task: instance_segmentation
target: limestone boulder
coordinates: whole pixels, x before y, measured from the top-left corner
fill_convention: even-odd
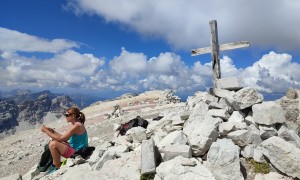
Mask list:
[[[189,145],[184,145],[177,144],[173,145],[170,145],[166,146],[161,150],[161,154],[163,154],[162,158],[164,162],[174,158],[175,157],[180,156],[188,158],[190,158],[192,157],[192,153],[191,148]]]
[[[180,130],[181,131],[176,131],[172,132],[166,136],[158,143],[157,147],[160,149],[161,149],[168,145],[178,144],[185,145],[188,143],[188,139],[186,135]]]
[[[256,174],[254,178],[254,180],[287,180],[291,179],[287,177],[276,172],[271,172],[267,174]]]
[[[227,135],[227,138],[231,139],[234,143],[235,144],[242,147],[243,146],[245,146],[253,142],[253,139],[252,134],[250,130],[239,130],[231,132]]]
[[[284,97],[282,98],[276,103],[280,104],[283,109],[285,113],[285,116],[288,121],[292,121],[293,122],[297,121],[297,119],[300,113],[299,112],[299,99],[292,99],[284,98]]]
[[[243,82],[241,78],[235,77],[224,77],[226,78],[217,79],[216,86],[221,89],[232,90],[239,90],[243,88]]]
[[[208,112],[208,114],[212,116],[213,117],[218,117],[224,120],[228,120],[230,116],[229,112],[227,110],[223,109],[210,109]]]
[[[300,165],[299,167],[300,161],[300,149],[298,148],[293,144],[286,141],[281,138],[274,136],[262,142],[262,144],[261,144],[264,149],[263,154],[270,160],[271,164],[275,166],[277,169],[286,174],[295,178],[300,178]]]
[[[249,87],[247,87],[238,91],[231,97],[228,96],[224,99],[226,99],[228,104],[235,110],[241,110],[250,107],[255,104],[261,103],[263,100],[263,95],[258,92],[253,88]]]
[[[127,139],[129,139],[133,141],[131,142],[138,143],[142,143],[142,141],[147,139],[146,130],[145,128],[138,126],[139,127],[134,127],[130,129],[126,132]]]
[[[141,151],[141,174],[149,174],[154,173],[156,172],[156,168],[157,160],[156,154],[154,140],[152,139],[148,139],[150,140],[145,140],[142,142]]]
[[[235,92],[234,91],[230,91],[225,89],[218,88],[214,88],[216,89],[213,89],[213,94],[214,92],[215,96],[222,98],[229,99],[233,99],[233,97],[235,94]]]
[[[59,176],[54,173],[52,175],[51,173],[49,177],[46,176],[42,179],[48,180],[46,179],[50,179],[65,180],[74,180],[91,179],[97,179],[102,174],[98,171],[91,170],[90,171],[89,166],[86,165],[88,164],[84,164],[80,166],[75,166],[71,168],[70,168],[63,174]]]
[[[228,122],[240,122],[240,123],[245,121],[245,114],[243,112],[239,111],[233,111],[229,119],[228,118]]]
[[[240,148],[233,143],[232,140],[228,139],[218,139],[217,141],[212,144],[209,151],[208,150],[207,159],[207,166],[210,170],[216,179],[225,180],[229,180],[233,179],[238,180],[238,179],[242,180],[244,179],[242,174],[240,170],[240,161],[239,156],[240,152]]]
[[[141,175],[141,151],[130,151],[132,152],[125,153],[122,157],[112,160],[107,160],[101,169],[100,168],[99,175],[96,179],[122,179],[139,180]]]
[[[286,118],[285,119],[283,108],[279,105],[276,103],[272,101],[267,101],[260,104],[256,104],[252,106],[253,118],[254,121],[259,124],[268,125],[273,125],[277,123],[281,123],[285,122]]]
[[[185,121],[184,126],[191,124],[200,123],[204,120],[205,116],[206,116],[209,109],[208,108],[208,104],[207,104],[202,101],[195,105],[195,106],[191,111],[191,113],[188,119]]]
[[[181,156],[178,156],[173,159],[165,162],[163,162],[158,166],[156,170],[157,174],[155,176],[154,180],[184,180],[182,179],[191,180],[215,180],[215,179],[212,173],[203,165],[196,159],[194,158],[185,158]]]
[[[196,92],[194,96],[190,96],[187,100],[187,104],[189,107],[193,107],[200,102],[203,102],[208,104],[212,102],[217,102],[218,99],[214,96],[213,96],[206,92],[202,92],[198,91],[200,92]]]
[[[188,144],[192,147],[192,151],[194,156],[199,156],[204,155],[209,148],[212,143],[216,140],[219,134],[217,130],[218,126],[221,122],[224,122],[219,118],[214,118],[208,115],[203,119],[205,120],[201,123],[188,124],[188,125],[184,127],[183,131],[187,136],[188,140]]]
[[[283,139],[288,142],[289,142],[293,144],[299,148],[300,148],[300,138],[296,133],[294,130],[291,130],[284,126],[282,126],[278,131],[278,137],[282,138]]]

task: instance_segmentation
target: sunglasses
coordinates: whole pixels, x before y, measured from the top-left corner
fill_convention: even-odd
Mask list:
[[[63,115],[66,117],[68,117],[74,114],[69,114],[67,113]]]

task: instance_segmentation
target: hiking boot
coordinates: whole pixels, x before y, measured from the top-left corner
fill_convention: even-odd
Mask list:
[[[53,164],[49,169],[47,173],[45,174],[47,175],[51,174],[57,170],[58,170]]]

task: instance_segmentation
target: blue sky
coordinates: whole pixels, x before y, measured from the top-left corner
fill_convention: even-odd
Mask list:
[[[299,88],[300,84],[300,35],[299,31],[300,27],[300,2],[296,0],[283,1],[279,0],[252,1],[244,0],[213,1],[195,0],[186,1],[182,0],[154,0],[150,1],[136,0],[42,0],[1,0],[0,5],[0,90],[6,90],[18,88],[26,88],[40,90],[48,89],[59,92],[67,92],[96,93],[105,96],[130,92],[142,92],[146,90],[163,89],[172,89],[177,92],[192,94],[197,91],[206,91],[212,84],[211,58],[209,54],[192,57],[189,50],[210,45],[210,36],[209,21],[213,19],[218,20],[219,44],[246,40],[250,42],[250,47],[236,50],[220,52],[222,77],[233,76],[238,76],[243,78],[245,86],[251,86],[264,93],[284,93],[290,87]]]

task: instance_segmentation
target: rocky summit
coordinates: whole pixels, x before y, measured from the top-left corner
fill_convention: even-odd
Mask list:
[[[87,107],[87,104],[91,104],[92,96],[90,97],[80,94],[73,94],[67,95],[59,94],[55,94],[50,91],[44,91],[33,93],[29,90],[21,90],[17,89],[9,92],[3,93],[0,92],[0,139],[11,135],[21,131],[31,129],[39,126],[44,123],[48,123],[52,121],[55,121],[60,118],[66,109],[74,105],[80,108]]]
[[[188,98],[186,102],[182,102],[169,91],[149,91],[136,96],[125,96],[115,100],[95,103],[83,110],[87,118],[86,125],[89,136],[89,145],[96,147],[91,156],[86,159],[79,157],[67,159],[66,164],[52,174],[47,175],[37,170],[37,164],[43,151],[43,147],[50,139],[38,129],[24,131],[2,139],[0,145],[1,150],[0,161],[0,179],[42,179],[46,180],[55,179],[68,179],[72,180],[93,179],[105,180],[109,179],[138,180],[143,179],[166,180],[179,180],[186,179],[190,180],[213,179],[221,180],[228,179],[254,179],[258,180],[265,179],[300,179],[300,133],[299,101],[300,91],[295,89],[289,89],[285,96],[275,101],[264,101],[262,94],[250,87],[242,87],[232,79],[232,84],[207,92],[198,92]],[[117,132],[121,125],[133,119],[138,116],[149,122],[147,129],[140,126],[133,127],[127,130],[125,135],[121,135]],[[48,126],[54,127],[58,132],[65,132],[68,126],[63,118]]]

